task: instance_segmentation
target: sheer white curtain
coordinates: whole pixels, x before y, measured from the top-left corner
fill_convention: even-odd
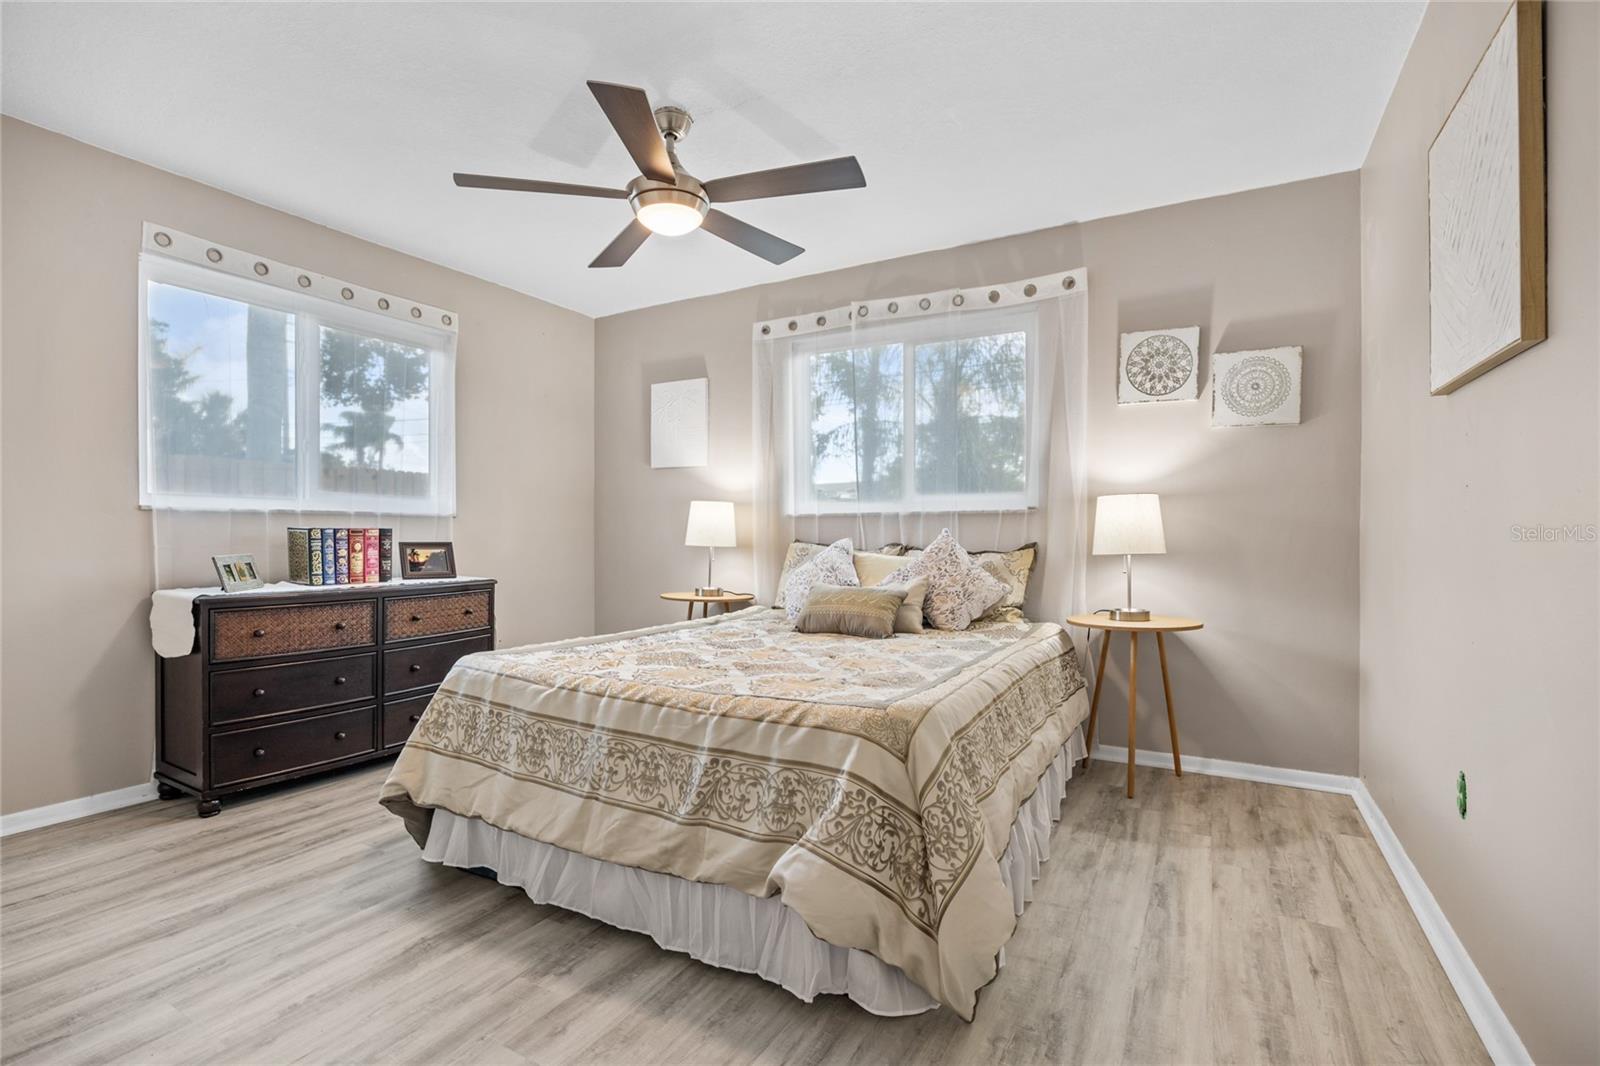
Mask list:
[[[1026,604],[1029,617],[1058,620],[1083,607],[1088,544],[1085,453],[1086,327],[1085,277],[1081,270],[986,287],[860,301],[852,305],[755,324],[753,352],[755,556],[758,600],[771,603],[787,547],[794,539],[826,543],[848,536],[859,551],[894,543],[924,546],[947,526],[969,550],[1005,550],[1036,542],[1039,553]]]
[[[213,554],[254,554],[258,573],[267,581],[287,579],[289,527],[390,528],[395,542],[452,539],[454,505],[454,376],[457,321],[453,313],[370,290],[147,223],[140,275],[140,500],[151,511],[156,587],[214,587]]]

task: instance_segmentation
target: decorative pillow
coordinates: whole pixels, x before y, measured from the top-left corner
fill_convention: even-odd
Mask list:
[[[828,546],[795,568],[788,576],[782,587],[786,617],[793,623],[799,616],[811,587],[817,584],[827,584],[850,587],[860,586],[852,562],[852,543],[847,537]]]
[[[835,633],[845,635],[881,639],[893,636],[898,611],[907,597],[905,591],[897,589],[848,587],[819,583],[811,586],[795,624],[796,631],[807,633]]]
[[[909,549],[909,546],[900,542],[891,542],[881,546],[873,551],[877,554],[896,556],[904,556]]]
[[[919,634],[924,632],[923,615],[924,604],[927,590],[927,579],[923,577],[916,577],[906,584],[878,584],[878,588],[904,593],[904,600],[896,614],[894,622],[894,631],[898,633],[908,633]]]
[[[784,608],[786,604],[785,590],[788,578],[795,569],[825,549],[827,545],[810,542],[794,541],[789,546],[777,583],[777,590],[773,607]]]
[[[906,564],[906,560],[900,557],[878,553],[854,552],[853,563],[859,583],[863,587],[879,586],[886,577]]]
[[[885,583],[900,584],[917,577],[927,577],[928,591],[924,604],[924,615],[935,628],[954,630],[964,629],[1007,594],[1007,586],[970,558],[947,528],[918,557],[891,575]]]
[[[1023,606],[1032,569],[1036,560],[1037,543],[1031,543],[1009,551],[983,551],[971,553],[973,559],[1005,584],[1008,589],[1006,596],[985,614],[985,618],[1012,621],[1024,621]]]

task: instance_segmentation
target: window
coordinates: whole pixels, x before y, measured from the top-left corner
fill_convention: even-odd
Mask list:
[[[453,513],[453,340],[447,334],[182,263],[146,256],[141,262],[141,506],[164,508],[223,510],[348,510],[381,513],[444,514]]]
[[[1035,310],[1024,308],[945,318],[913,319],[794,343],[789,356],[790,498],[793,513],[996,510],[1029,507],[1036,503],[1037,478],[1030,432],[1037,327]]]

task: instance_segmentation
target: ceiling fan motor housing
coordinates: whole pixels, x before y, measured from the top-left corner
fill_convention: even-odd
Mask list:
[[[681,142],[688,134],[693,124],[693,119],[688,111],[676,106],[664,105],[653,110],[653,114],[658,128],[664,137]]]

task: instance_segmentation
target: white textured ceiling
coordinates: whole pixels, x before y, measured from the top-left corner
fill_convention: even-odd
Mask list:
[[[810,4],[3,4],[1,108],[10,115],[356,235],[595,316],[1002,235],[1360,167],[1424,6],[1410,3]],[[585,265],[630,219],[626,202],[459,189],[449,179],[458,170],[621,187],[637,172],[583,84],[589,78],[642,85],[655,102],[691,109],[697,124],[680,152],[687,169],[703,179],[842,155],[859,156],[868,188],[729,205],[728,212],[806,247],[807,253],[777,268],[704,233],[650,240],[623,269],[590,271]]]

